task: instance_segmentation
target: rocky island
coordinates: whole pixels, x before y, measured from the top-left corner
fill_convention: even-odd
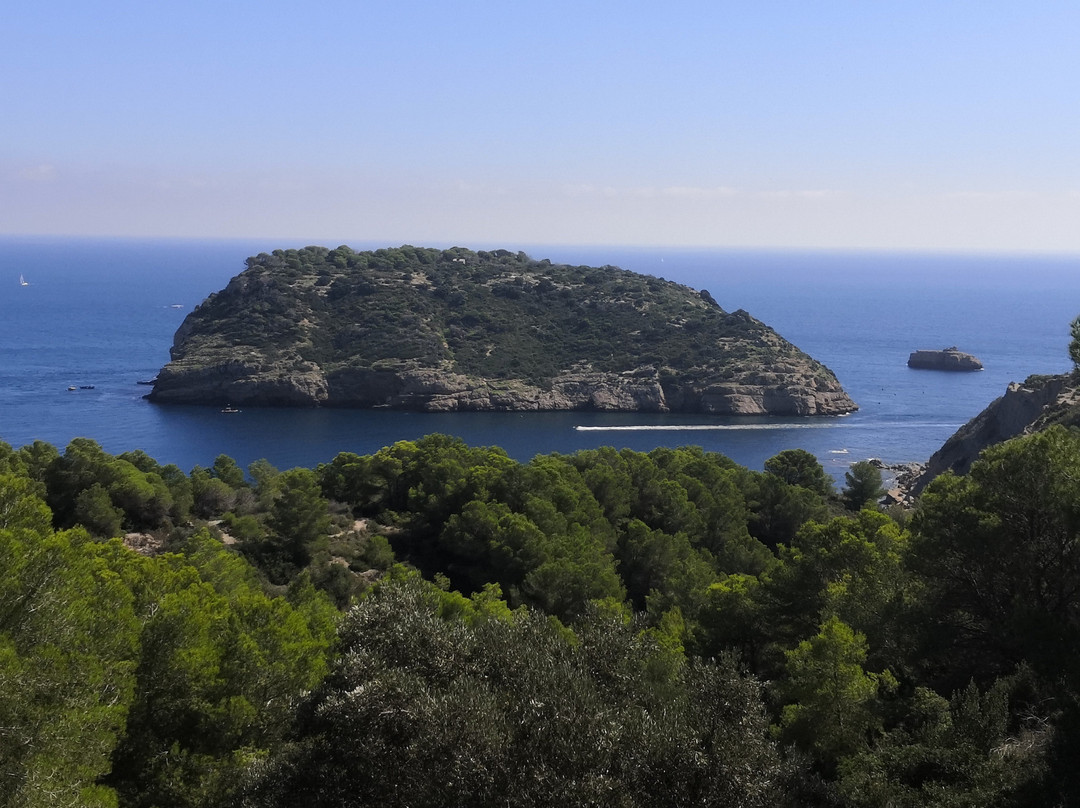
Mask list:
[[[844,414],[858,409],[829,370],[744,311],[727,312],[705,291],[612,267],[566,266],[505,250],[429,249],[408,246],[364,252],[318,247],[264,253],[247,260],[247,269],[190,313],[176,333],[169,362],[158,374],[148,398],[154,402],[257,406],[323,406],[444,411],[588,410],[816,416]]]
[[[939,350],[916,350],[910,354],[907,364],[910,368],[952,371],[976,371],[983,370],[982,362],[972,355],[959,351],[955,346]]]

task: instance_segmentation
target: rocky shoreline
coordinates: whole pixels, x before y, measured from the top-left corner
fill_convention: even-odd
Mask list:
[[[470,377],[447,370],[420,368],[405,370],[344,370],[328,373],[309,363],[288,367],[259,362],[204,366],[176,361],[162,369],[148,398],[156,403],[204,403],[246,406],[280,406],[378,408],[427,412],[588,410],[592,411],[807,416],[842,415],[858,409],[838,384],[792,367],[758,373],[741,380],[703,385],[662,377],[655,368],[645,367],[622,373],[596,371],[584,362],[554,378],[550,386],[541,387],[518,380],[493,380]]]

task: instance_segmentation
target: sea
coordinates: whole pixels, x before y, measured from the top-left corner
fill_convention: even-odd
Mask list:
[[[505,248],[561,263],[616,266],[707,290],[725,310],[744,309],[833,370],[860,410],[844,417],[801,418],[563,412],[430,414],[359,410],[250,408],[228,415],[217,407],[149,404],[145,385],[168,360],[174,332],[199,303],[241,271],[248,255],[306,245],[268,240],[140,240],[2,236],[0,240],[0,440],[16,447],[42,440],[63,449],[73,437],[90,437],[112,454],[138,449],[187,471],[227,454],[243,466],[264,458],[280,469],[315,466],[344,451],[367,455],[395,442],[444,432],[477,446],[500,446],[516,460],[603,446],[649,451],[657,447],[700,446],[755,470],[783,449],[801,448],[813,453],[839,482],[852,462],[876,457],[889,464],[925,462],[955,431],[1016,382],[1028,376],[1069,371],[1070,322],[1080,313],[1080,256],[845,252],[503,245],[461,245],[479,249]],[[953,347],[977,355],[986,369],[973,374],[908,369],[905,363],[911,350]],[[348,241],[355,250],[401,245]]]

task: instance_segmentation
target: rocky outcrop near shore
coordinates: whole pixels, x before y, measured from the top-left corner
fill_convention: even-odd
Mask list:
[[[918,350],[911,353],[907,363],[910,368],[961,372],[983,370],[983,365],[975,356],[959,351],[955,346],[940,350]]]
[[[978,415],[962,427],[930,458],[925,469],[912,486],[912,492],[918,494],[937,476],[947,471],[965,475],[982,451],[988,447],[1021,435],[1036,432],[1054,423],[1076,424],[1080,419],[1080,391],[1077,386],[1077,380],[1073,375],[1031,376],[1023,383],[1011,383],[1003,396],[996,399]]]
[[[569,267],[531,259],[521,253],[408,248],[367,253],[319,248],[277,252],[248,260],[248,269],[193,311],[175,334],[170,361],[158,375],[149,398],[154,402],[252,406],[308,406],[382,408],[435,412],[480,411],[580,410],[817,416],[846,414],[857,408],[830,371],[745,312],[725,312],[707,292],[613,268]]]

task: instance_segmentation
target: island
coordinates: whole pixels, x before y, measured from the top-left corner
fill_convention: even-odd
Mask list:
[[[358,251],[344,247],[277,250],[247,259],[246,269],[189,313],[174,336],[170,362],[160,371],[147,398],[154,402],[245,406],[311,406],[397,409],[435,412],[472,411],[580,410],[807,416],[843,415],[857,409],[832,372],[743,310],[725,312],[709,292],[611,266],[569,266],[531,258],[523,252],[411,247]]]
[[[982,363],[973,355],[959,351],[955,346],[939,350],[916,350],[910,354],[907,364],[910,368],[951,371],[978,371],[983,369]]]

